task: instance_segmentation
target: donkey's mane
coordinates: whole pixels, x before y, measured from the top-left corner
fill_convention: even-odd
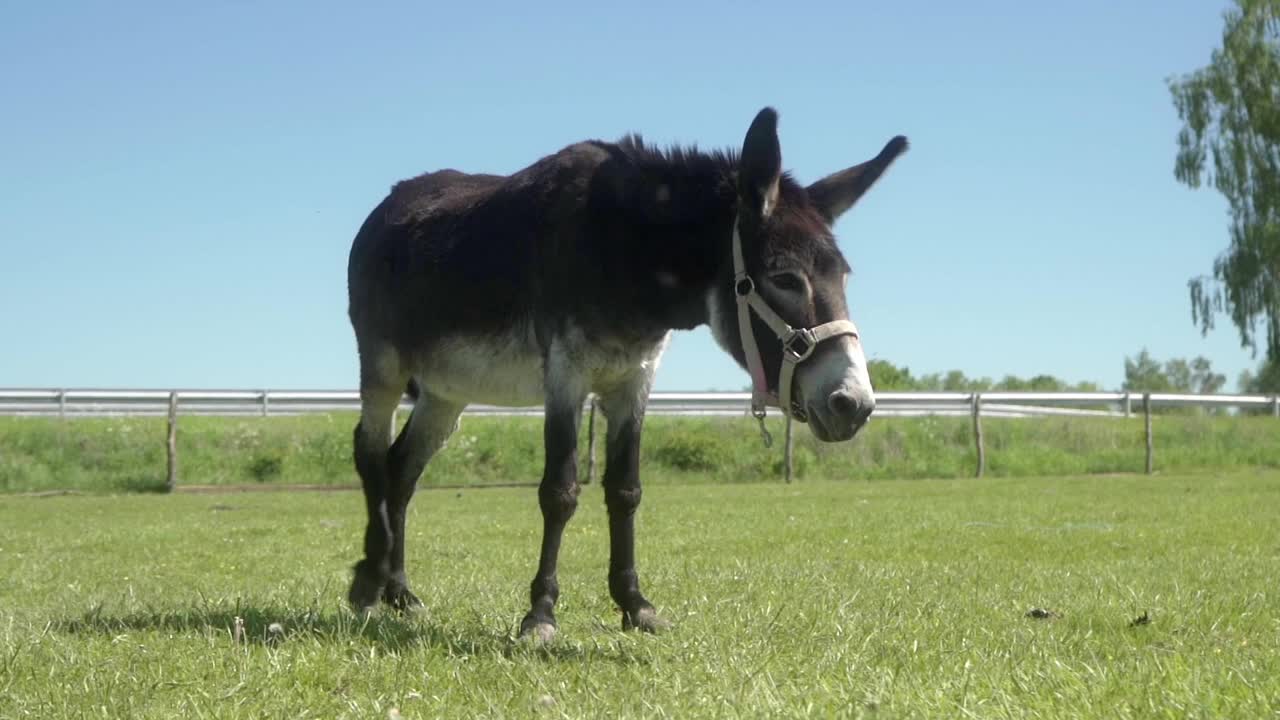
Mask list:
[[[628,158],[640,165],[654,167],[679,168],[694,172],[715,172],[732,173],[736,172],[740,157],[739,152],[732,149],[701,150],[696,144],[685,146],[673,144],[663,147],[646,143],[641,133],[628,133],[617,142],[618,146]]]
[[[695,144],[687,145],[671,144],[664,147],[645,142],[641,133],[634,132],[624,135],[616,144],[628,159],[644,169],[674,171],[696,175],[720,175],[731,181],[735,180],[740,159],[740,152],[732,148],[721,148],[710,150],[702,150]],[[798,204],[808,205],[807,196],[802,187],[789,172],[783,172],[780,181],[780,192],[788,200]]]

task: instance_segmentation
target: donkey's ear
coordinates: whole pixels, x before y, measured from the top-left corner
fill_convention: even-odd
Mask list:
[[[743,208],[762,217],[767,217],[776,204],[781,173],[781,151],[777,133],[778,114],[772,107],[765,107],[755,117],[745,136],[739,166],[738,191],[743,204]]]
[[[811,201],[829,222],[833,222],[852,206],[869,189],[896,158],[909,148],[907,138],[903,136],[897,136],[890,140],[878,155],[873,159],[832,174],[814,183],[806,189]]]

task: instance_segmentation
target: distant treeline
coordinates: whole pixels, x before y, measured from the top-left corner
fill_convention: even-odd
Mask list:
[[[1027,378],[1008,375],[997,381],[987,377],[971,378],[959,370],[915,376],[907,366],[899,366],[884,360],[871,360],[868,364],[873,383],[877,390],[890,391],[942,391],[959,392],[1002,391],[1042,391],[1047,392],[1070,391],[1080,391],[1084,392],[1101,391],[1100,384],[1092,382],[1072,383],[1050,375],[1042,374]]]
[[[1046,374],[1023,377],[1009,374],[997,380],[987,377],[970,378],[960,370],[916,376],[907,366],[900,366],[885,360],[870,360],[868,366],[876,390],[893,391],[938,391],[961,392],[1008,391],[1065,392],[1099,392],[1110,390],[1093,381],[1071,381]],[[1225,391],[1226,379],[1224,375],[1213,371],[1210,360],[1202,355],[1192,359],[1174,358],[1161,362],[1144,349],[1134,356],[1124,358],[1125,379],[1119,390],[1137,392],[1211,394]],[[1257,371],[1245,371],[1238,379],[1238,392],[1266,394],[1280,393],[1280,363],[1264,361]]]

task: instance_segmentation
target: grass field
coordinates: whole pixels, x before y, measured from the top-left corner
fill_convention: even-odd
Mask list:
[[[165,476],[164,418],[69,419],[0,418],[0,492],[76,489],[91,492],[144,491],[162,488]],[[183,417],[178,425],[179,483],[203,485],[354,485],[357,481],[351,459],[352,413],[330,415],[260,418]],[[968,418],[921,417],[875,419],[852,443],[817,443],[805,427],[796,427],[795,471],[797,479],[882,479],[971,477],[977,459]],[[1130,472],[1144,469],[1144,432],[1141,418],[1053,418],[984,420],[988,474],[1001,477]],[[725,483],[773,481],[782,478],[782,425],[775,415],[770,420],[777,441],[772,449],[764,448],[751,418],[648,417],[642,450],[646,483]],[[1178,471],[1280,466],[1280,420],[1267,416],[1161,415],[1154,422],[1157,470]],[[447,447],[429,467],[422,481],[425,485],[535,482],[541,474],[541,419],[466,417]],[[585,469],[585,427],[581,451]]]
[[[605,589],[607,538],[599,486],[590,486],[568,531],[561,566],[560,636],[542,648],[512,642],[534,566],[540,521],[532,489],[427,490],[418,495],[410,522],[410,574],[428,608],[409,618],[386,614],[358,622],[341,605],[362,524],[360,496],[343,491],[0,498],[0,718],[134,717],[138,718],[787,717],[1165,717],[1262,718],[1280,713],[1280,471],[1244,470],[1218,474],[775,484],[662,484],[649,488],[639,519],[642,586],[676,627],[657,637],[622,632]],[[245,620],[245,641],[233,641],[235,617]],[[1055,613],[1045,620],[1025,616],[1032,607]]]

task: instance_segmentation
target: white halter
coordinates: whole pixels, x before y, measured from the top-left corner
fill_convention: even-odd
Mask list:
[[[829,339],[848,335],[858,339],[857,327],[850,320],[835,320],[810,328],[793,328],[775,312],[756,290],[754,282],[746,271],[738,225],[735,219],[733,235],[734,290],[737,301],[739,329],[746,361],[753,383],[752,402],[752,413],[759,420],[766,448],[771,445],[772,440],[764,425],[767,404],[776,406],[787,416],[805,419],[803,409],[797,414],[792,406],[791,388],[796,367],[812,355],[819,343]],[[767,379],[749,315],[752,308],[771,329],[782,346],[782,356],[777,395],[769,391]]]

